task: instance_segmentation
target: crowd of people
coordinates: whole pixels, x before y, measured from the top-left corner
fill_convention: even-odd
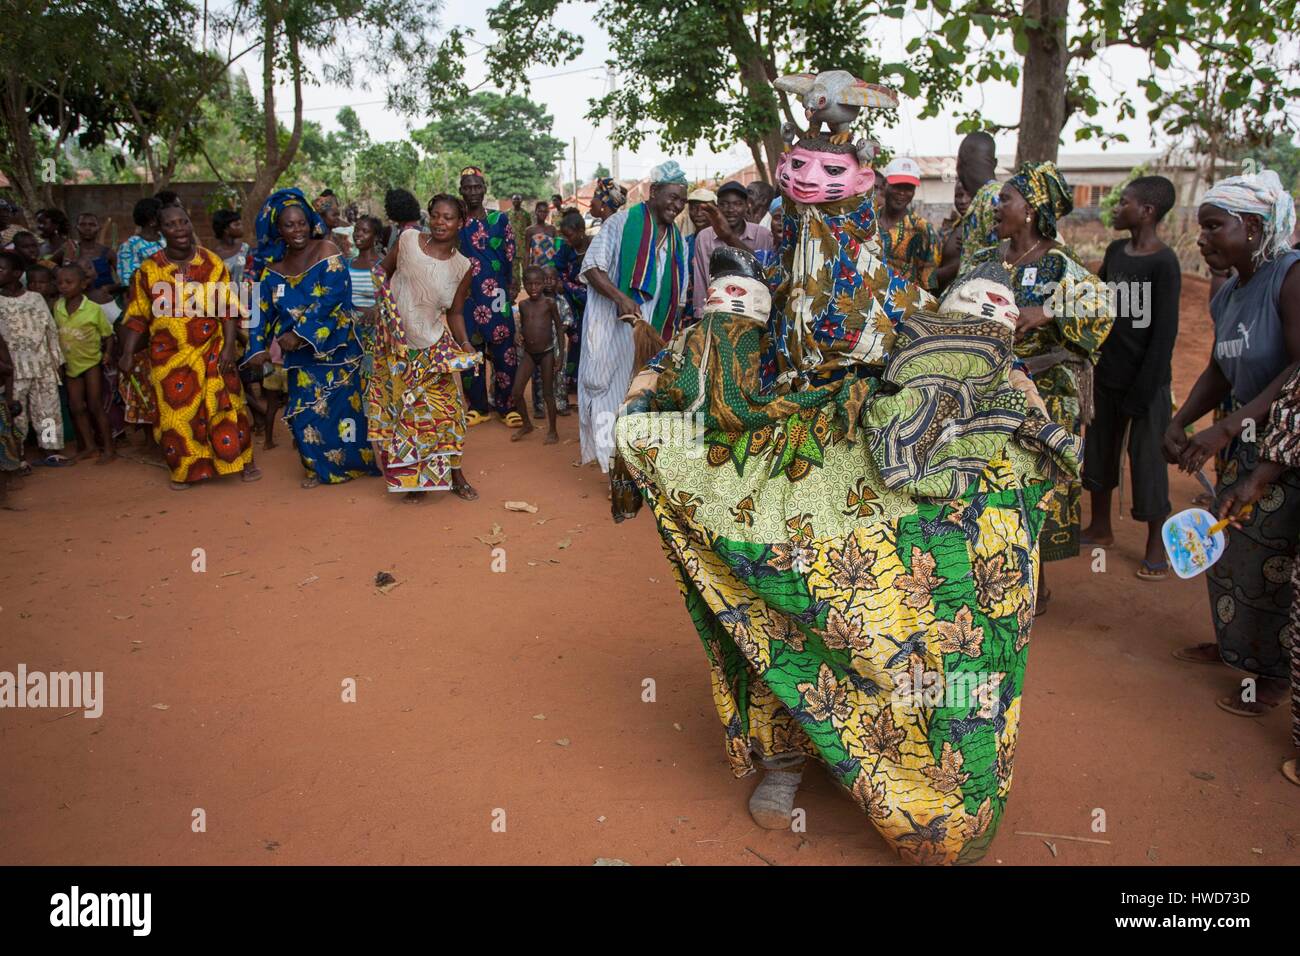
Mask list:
[[[598,180],[588,218],[556,197],[529,205],[517,194],[504,211],[486,206],[490,185],[482,168],[464,168],[457,195],[435,194],[424,206],[406,189],[388,190],[383,217],[345,213],[330,191],[311,201],[295,187],[277,190],[255,214],[250,242],[244,212],[224,209],[212,216],[213,248],[198,244],[191,210],[169,191],[139,200],[133,211],[135,233],[114,250],[102,242],[98,216],[39,209],[29,229],[16,205],[0,201],[0,312],[0,479],[89,460],[110,464],[136,429],[147,453],[161,456],[176,492],[224,475],[255,482],[254,435],[272,448],[277,416],[288,426],[303,468],[303,488],[380,475],[387,489],[417,502],[434,490],[476,499],[463,467],[468,432],[495,418],[524,440],[546,420],[544,443],[557,441],[557,418],[577,412],[581,461],[609,470],[615,459],[614,424],[647,355],[702,319],[715,251],[741,249],[774,274],[796,223],[772,185],[734,182],[694,189],[678,163],[655,167],[646,200],[631,204],[619,182]],[[874,204],[851,223],[876,241],[893,295],[928,303],[985,266],[1005,269],[1019,314],[1013,375],[1032,381],[1050,422],[1085,440],[1082,480],[1062,483],[1046,508],[1034,614],[1047,612],[1052,595],[1044,565],[1113,543],[1112,503],[1126,452],[1132,471],[1132,516],[1149,528],[1137,577],[1156,583],[1168,575],[1160,528],[1171,512],[1168,465],[1196,474],[1215,460],[1214,511],[1233,520],[1225,556],[1207,573],[1214,640],[1178,652],[1182,661],[1235,666],[1257,682],[1218,701],[1230,713],[1256,717],[1295,694],[1295,746],[1300,749],[1300,646],[1292,562],[1300,523],[1300,284],[1291,197],[1271,172],[1216,183],[1199,205],[1200,249],[1208,265],[1227,276],[1212,298],[1215,348],[1193,390],[1179,402],[1170,389],[1181,282],[1178,259],[1160,237],[1161,223],[1177,202],[1172,182],[1146,175],[1127,184],[1114,213],[1115,239],[1095,273],[1060,239],[1059,222],[1072,211],[1072,190],[1052,162],[1028,163],[1000,183],[992,136],[973,132],[960,144],[952,215],[937,228],[912,209],[921,169],[905,156],[872,173]],[[1082,528],[1082,489],[1091,493],[1090,524]],[[1215,424],[1193,434],[1194,423],[1213,411]],[[1293,758],[1283,772],[1300,785]]]

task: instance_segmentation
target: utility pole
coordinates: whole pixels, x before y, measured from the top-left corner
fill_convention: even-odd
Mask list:
[[[610,120],[611,158],[611,176],[616,182],[620,179],[619,158],[619,150],[614,138],[615,128],[612,114]],[[617,80],[613,67],[607,65],[607,92],[611,93],[617,89]]]
[[[573,192],[576,201],[579,184],[576,143],[576,136],[572,139],[573,171]]]

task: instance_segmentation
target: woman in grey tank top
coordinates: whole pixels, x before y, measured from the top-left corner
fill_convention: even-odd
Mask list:
[[[1294,203],[1273,172],[1224,179],[1208,191],[1198,212],[1200,250],[1210,269],[1236,271],[1210,302],[1216,337],[1211,359],[1167,429],[1164,448],[1167,460],[1194,475],[1215,454],[1226,449],[1227,459],[1216,490],[1219,498],[1250,476],[1258,461],[1258,429],[1268,421],[1268,409],[1300,356],[1300,253],[1290,250],[1290,236],[1295,224]],[[1300,472],[1288,471],[1262,496],[1257,507],[1230,530],[1224,555],[1206,574],[1216,641],[1174,652],[1183,661],[1227,664],[1257,677],[1251,688],[1239,688],[1216,702],[1222,709],[1244,716],[1258,716],[1287,698],[1289,659],[1284,647],[1292,598],[1291,571],[1300,525]],[[1232,413],[1189,439],[1185,430],[1228,398]]]

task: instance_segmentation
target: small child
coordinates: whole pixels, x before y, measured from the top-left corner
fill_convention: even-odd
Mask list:
[[[57,327],[44,298],[36,292],[22,288],[21,281],[25,264],[19,255],[9,251],[0,251],[0,335],[7,341],[14,367],[13,395],[22,408],[14,415],[14,426],[20,442],[25,440],[29,425],[35,432],[38,446],[47,453],[44,463],[51,466],[64,466],[72,463],[59,453],[63,448],[63,420],[59,397],[59,370],[63,363]]]
[[[534,224],[525,231],[524,239],[526,246],[529,264],[545,268],[554,262],[556,255],[556,245],[557,229],[549,223],[550,210],[548,204],[542,201],[535,204]]]
[[[534,429],[523,399],[524,390],[535,369],[540,367],[549,424],[549,430],[543,444],[558,443],[554,387],[555,377],[555,359],[551,344],[563,334],[559,312],[554,301],[544,295],[545,271],[537,266],[529,266],[524,273],[524,287],[528,297],[520,303],[518,329],[516,343],[520,354],[514,389],[514,405],[523,418],[523,424],[512,436],[511,441],[518,441]]]
[[[107,464],[116,458],[113,434],[103,403],[105,382],[101,365],[113,338],[113,330],[100,306],[87,296],[88,280],[81,266],[74,262],[59,267],[56,273],[56,283],[60,296],[55,306],[54,315],[64,359],[64,367],[70,407],[79,437],[84,439],[86,447],[78,458],[87,458],[96,454],[94,423],[102,442],[98,464]]]
[[[1110,243],[1098,276],[1114,290],[1118,306],[1112,331],[1105,341],[1095,375],[1094,418],[1086,432],[1082,485],[1091,492],[1091,523],[1080,538],[1086,545],[1112,545],[1111,496],[1119,481],[1126,437],[1131,472],[1133,519],[1148,523],[1144,558],[1136,574],[1142,580],[1157,581],[1168,576],[1160,530],[1171,509],[1167,471],[1161,445],[1171,417],[1171,362],[1177,332],[1181,275],[1178,257],[1157,235],[1159,223],[1176,202],[1174,185],[1162,176],[1144,176],[1125,187],[1112,215],[1114,228],[1128,230],[1131,238]]]
[[[29,291],[38,293],[45,299],[47,306],[52,314],[54,305],[58,297],[58,292],[56,287],[54,270],[44,265],[34,265],[26,270],[26,286]]]
[[[562,282],[557,267],[547,266],[546,271],[545,295],[555,302],[561,321],[561,331],[553,348],[555,360],[555,390],[557,414],[566,417],[569,413],[566,372],[569,337],[574,327],[574,319],[571,308],[563,292]]]

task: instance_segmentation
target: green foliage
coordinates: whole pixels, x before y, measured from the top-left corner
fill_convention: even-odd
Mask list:
[[[1250,151],[1245,158],[1252,159],[1261,167],[1275,171],[1286,188],[1294,194],[1300,191],[1300,148],[1290,138],[1276,140],[1268,146],[1258,147]]]
[[[501,197],[518,192],[526,196],[542,196],[564,152],[565,144],[551,134],[553,119],[543,106],[522,95],[478,92],[456,106],[442,110],[436,119],[421,129],[412,131],[411,138],[431,156],[453,155],[470,159],[461,165],[478,165],[484,169],[491,195]],[[458,184],[440,180],[449,186]]]
[[[1113,187],[1101,200],[1099,204],[1101,222],[1109,229],[1113,228],[1112,217],[1114,208],[1118,203],[1124,189],[1136,179],[1150,174],[1150,170],[1147,164],[1141,164],[1131,170],[1129,174],[1120,182]]]
[[[830,0],[787,0],[771,3],[746,0],[613,0],[601,6],[601,26],[609,32],[610,53],[621,83],[619,89],[590,98],[589,118],[595,122],[613,119],[615,142],[636,149],[653,130],[664,149],[692,148],[701,141],[718,151],[738,142],[771,144],[784,114],[782,98],[770,83],[782,73],[841,68],[873,82],[881,76],[880,63],[864,41],[874,5],[841,4]],[[489,12],[489,23],[500,38],[487,53],[490,70],[510,89],[527,86],[522,68],[539,63],[554,65],[574,59],[582,50],[581,38],[549,25],[560,0],[502,0]]]

